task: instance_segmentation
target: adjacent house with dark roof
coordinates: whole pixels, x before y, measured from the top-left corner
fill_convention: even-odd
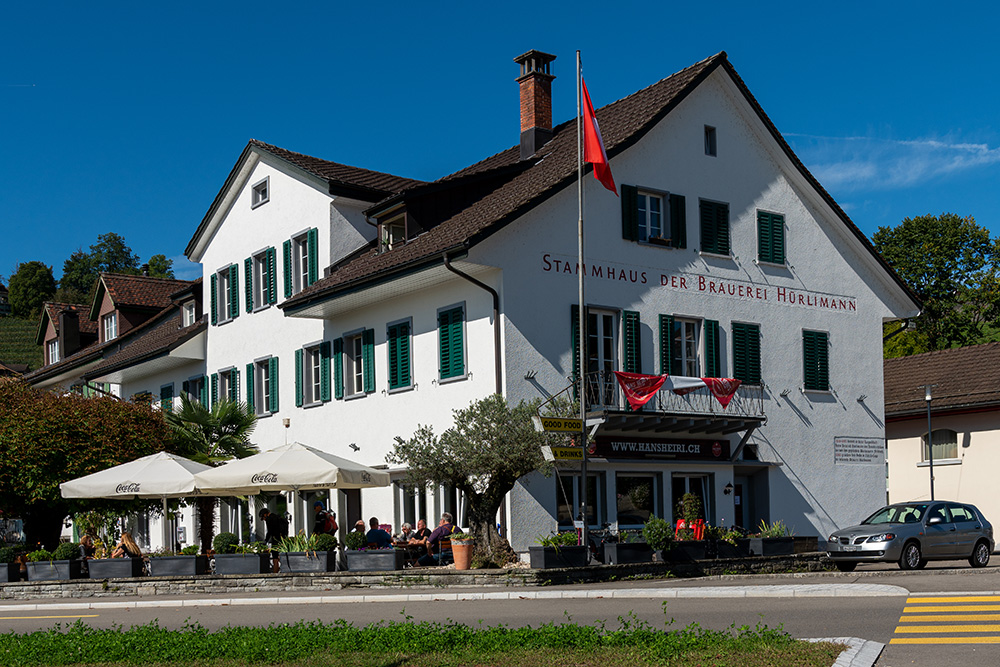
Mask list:
[[[423,182],[346,166],[252,140],[243,151],[188,245],[187,256],[204,266],[208,320],[206,371],[211,402],[224,395],[247,401],[261,417],[254,438],[264,448],[292,439],[371,465],[383,465],[396,436],[409,437],[421,423],[440,432],[452,425],[452,411],[497,391],[511,402],[571,394],[580,353],[587,356],[586,399],[596,426],[589,479],[581,480],[577,463],[557,463],[557,476],[528,475],[510,495],[497,521],[520,552],[540,534],[571,527],[586,493],[589,524],[637,528],[652,514],[668,517],[684,492],[700,496],[709,523],[750,527],[779,518],[801,535],[825,535],[885,500],[881,323],[918,314],[920,305],[856,226],[797,158],[722,52],[596,111],[621,198],[616,198],[588,174],[584,179],[586,254],[582,267],[577,260],[577,145],[575,121],[552,123],[553,56],[533,50],[517,58],[522,111],[520,143],[435,182]],[[347,526],[366,516],[391,517],[395,526],[450,511],[464,524],[464,500],[455,488],[412,490],[402,486],[403,470],[391,470],[396,483],[390,488],[334,493],[331,500]],[[640,411],[629,409],[613,371],[742,381],[726,409],[704,388],[681,396],[664,388]],[[586,276],[586,330],[578,331],[577,276]],[[306,526],[308,499],[288,503],[296,529]]]
[[[995,474],[1000,462],[1000,342],[939,351],[884,360],[886,433],[888,458],[888,495],[890,502],[931,499],[931,461],[933,457],[934,498],[976,504],[994,523],[1000,515],[1000,500],[994,492]],[[927,446],[930,428],[932,448]]]

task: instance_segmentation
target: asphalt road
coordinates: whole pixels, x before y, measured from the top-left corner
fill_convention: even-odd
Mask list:
[[[966,667],[993,667],[1000,663],[1000,643],[948,643],[964,637],[1000,642],[1000,568],[973,570],[963,563],[930,564],[923,572],[902,572],[892,567],[870,566],[851,574],[832,573],[729,577],[682,580],[648,580],[543,588],[547,591],[649,590],[649,596],[634,598],[467,600],[380,601],[319,603],[317,593],[281,594],[282,603],[275,603],[276,593],[247,596],[261,602],[231,606],[182,606],[183,598],[176,599],[176,606],[122,609],[102,608],[93,610],[65,608],[84,601],[59,600],[38,609],[21,611],[8,607],[0,613],[0,631],[26,632],[80,620],[95,627],[128,626],[156,621],[163,627],[178,628],[194,621],[211,630],[229,625],[263,626],[307,620],[332,621],[340,618],[359,625],[407,617],[420,621],[519,626],[568,621],[581,624],[606,623],[608,627],[618,627],[620,618],[637,618],[656,627],[683,627],[694,622],[712,630],[760,624],[781,628],[797,637],[858,637],[887,644],[877,663],[880,667],[959,665]],[[828,587],[849,584],[888,587],[882,594],[853,597],[759,597],[760,593],[787,590],[774,587]],[[658,594],[712,586],[714,595],[729,595],[716,589],[731,588],[733,597],[685,597],[664,599]],[[346,591],[322,593],[327,596],[399,595],[401,591]],[[439,589],[410,589],[403,593],[432,595],[446,592]],[[970,593],[980,593],[993,599],[978,601]],[[930,643],[897,644],[893,639]],[[747,589],[753,597],[740,596]]]

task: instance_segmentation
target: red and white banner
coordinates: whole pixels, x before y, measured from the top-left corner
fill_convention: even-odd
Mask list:
[[[702,378],[682,376],[648,375],[615,371],[614,373],[631,407],[637,410],[644,405],[662,388],[672,391],[681,397],[705,386],[726,410],[742,381],[734,378]]]
[[[614,373],[630,405],[634,410],[638,410],[654,396],[664,383],[666,376],[659,376],[620,372],[616,371]]]

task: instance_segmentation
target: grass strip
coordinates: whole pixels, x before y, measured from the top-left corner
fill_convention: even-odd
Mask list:
[[[330,623],[306,622],[258,627],[228,627],[212,632],[195,623],[178,630],[161,629],[157,623],[127,628],[95,629],[78,621],[72,625],[24,634],[12,632],[0,635],[0,664],[12,667],[44,665],[88,665],[112,667],[135,665],[218,667],[252,664],[278,665],[282,667],[442,665],[448,666],[547,667],[620,664],[723,665],[830,665],[843,647],[829,644],[813,644],[796,641],[780,629],[746,626],[719,631],[703,629],[695,624],[679,630],[657,629],[632,616],[619,619],[619,629],[609,630],[604,625],[582,626],[570,623],[514,628],[505,626],[475,627],[454,623],[381,622],[358,628],[343,620]]]

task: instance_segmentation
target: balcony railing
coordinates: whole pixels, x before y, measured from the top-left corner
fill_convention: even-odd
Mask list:
[[[725,409],[706,386],[680,396],[671,390],[662,388],[642,408],[639,414],[667,414],[693,416],[709,416],[719,418],[741,418],[764,419],[764,386],[743,384],[739,387]],[[587,408],[589,412],[605,410],[616,411],[632,411],[614,373],[600,372],[588,373],[586,378],[587,394]]]

